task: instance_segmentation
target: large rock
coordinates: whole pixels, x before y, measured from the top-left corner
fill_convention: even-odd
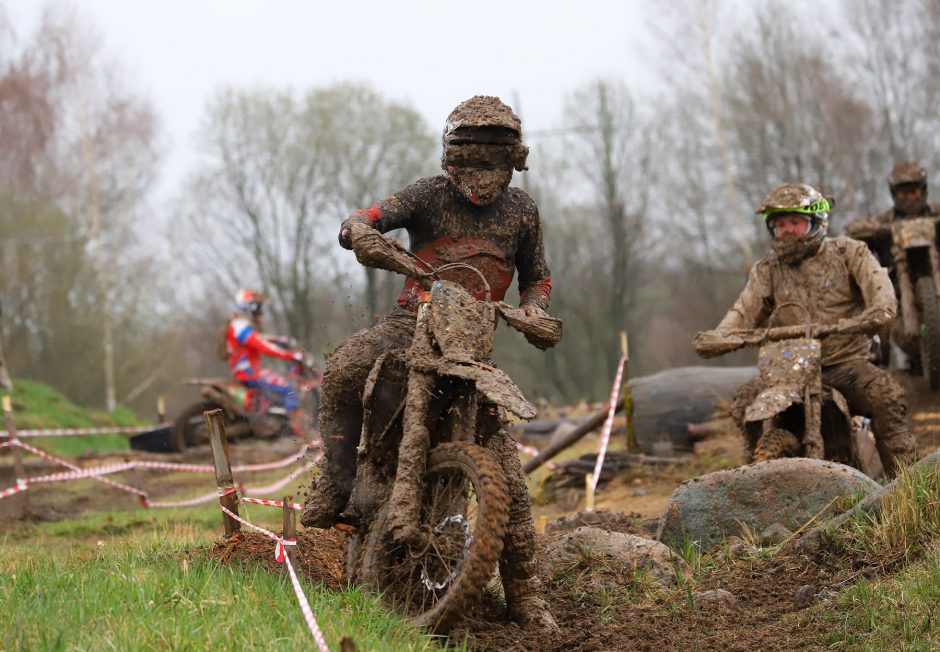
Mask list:
[[[866,494],[878,488],[878,484],[854,468],[831,462],[801,458],[792,458],[767,461],[705,475],[683,483],[674,492],[657,536],[658,540],[674,548],[679,548],[687,541],[696,541],[705,548],[710,548],[727,536],[743,534],[742,523],[753,533],[761,533],[775,522],[793,531],[823,510],[827,510],[822,516],[835,514],[843,510],[830,504],[838,496]]]
[[[582,559],[584,550],[590,551],[592,555],[611,557],[626,568],[645,568],[649,570],[654,581],[664,586],[672,584],[677,568],[689,576],[693,572],[686,562],[664,545],[653,540],[630,534],[609,531],[594,527],[581,527],[560,537],[549,545],[546,557],[547,561],[553,572],[560,567],[566,567]]]

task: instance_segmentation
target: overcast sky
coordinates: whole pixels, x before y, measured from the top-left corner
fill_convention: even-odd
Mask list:
[[[345,80],[368,81],[387,96],[412,103],[435,129],[457,103],[475,94],[498,95],[511,104],[519,101],[526,130],[533,131],[557,125],[565,93],[598,76],[619,77],[637,86],[654,82],[651,69],[643,61],[650,52],[645,9],[651,3],[638,0],[527,1],[481,0],[457,2],[422,0],[350,2],[346,3],[291,0],[83,0],[72,4],[79,17],[98,30],[108,58],[118,61],[134,87],[153,101],[161,118],[166,155],[155,198],[170,199],[197,156],[195,135],[207,100],[219,86],[268,86],[301,90]],[[11,19],[21,38],[29,37],[44,4],[40,0],[8,0]]]

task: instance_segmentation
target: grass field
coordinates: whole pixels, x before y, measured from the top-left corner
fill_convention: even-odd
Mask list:
[[[0,396],[8,394],[11,398],[17,429],[35,429],[77,427],[129,426],[146,424],[128,409],[120,406],[112,415],[102,410],[93,410],[77,406],[51,387],[34,381],[17,379],[14,393],[0,392]],[[73,456],[87,452],[104,452],[129,450],[128,436],[115,434],[78,437],[43,437],[41,447],[52,453]],[[35,442],[40,440],[25,438],[29,442]]]
[[[223,566],[201,549],[211,544],[220,533],[218,506],[163,512],[124,512],[88,514],[80,520],[24,526],[8,531],[0,540],[0,604],[0,650],[122,650],[309,649],[314,645],[287,578],[254,566]],[[362,650],[412,650],[437,649],[437,643],[356,590],[331,592],[302,580],[305,593],[331,648],[338,649],[341,637],[350,636]],[[278,510],[271,510],[269,527],[274,527]]]

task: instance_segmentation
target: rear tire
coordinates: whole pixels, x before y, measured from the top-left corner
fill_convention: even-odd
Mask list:
[[[920,365],[922,373],[932,391],[940,390],[940,306],[937,299],[935,286],[932,279],[926,276],[919,278],[915,285],[915,298],[920,307]]]
[[[407,612],[415,624],[443,635],[479,601],[485,587],[492,578],[501,554],[508,521],[509,497],[502,469],[493,454],[479,446],[464,442],[452,442],[439,445],[430,452],[418,526],[428,534],[429,545],[421,554],[393,544],[387,532],[388,505],[380,509],[362,543],[359,582],[381,592],[387,605]]]

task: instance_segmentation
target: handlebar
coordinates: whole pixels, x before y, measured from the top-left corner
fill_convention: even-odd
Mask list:
[[[709,358],[735,351],[746,346],[752,346],[757,347],[769,342],[806,337],[811,338],[821,338],[843,332],[842,328],[834,324],[817,325],[813,324],[754,329],[736,329],[725,331],[706,331],[698,333],[693,341],[697,353],[704,358]]]
[[[478,276],[485,291],[485,302],[492,302],[490,287],[484,275],[474,266],[464,263],[448,263],[436,268],[416,256],[396,241],[383,235],[372,227],[362,224],[351,224],[350,229],[350,239],[354,253],[361,264],[401,274],[419,281],[427,286],[429,281],[440,277],[443,272],[456,269],[465,269],[474,273]],[[495,302],[497,311],[509,325],[524,335],[533,344],[539,348],[546,349],[558,343],[562,335],[562,321],[545,315],[531,316],[523,309],[513,307],[501,302]]]

